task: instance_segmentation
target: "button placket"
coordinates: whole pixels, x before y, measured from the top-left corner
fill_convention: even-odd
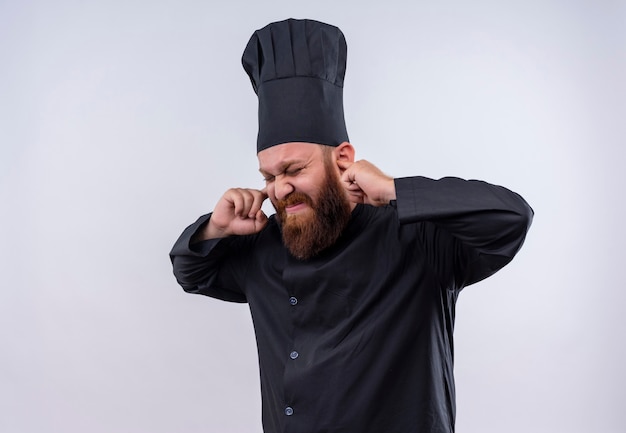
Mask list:
[[[299,362],[295,361],[301,356],[297,349],[299,345],[298,342],[300,333],[302,308],[302,300],[299,296],[302,283],[302,277],[301,275],[302,267],[300,263],[294,263],[294,266],[288,266],[283,273],[283,279],[285,284],[288,288],[287,299],[289,303],[290,333],[290,341],[285,354],[288,356],[285,366],[284,375],[284,403],[283,410],[284,416],[293,419],[297,418],[292,404],[296,402],[299,394],[303,391],[299,386],[300,371],[301,367]],[[289,424],[294,421],[288,421]]]

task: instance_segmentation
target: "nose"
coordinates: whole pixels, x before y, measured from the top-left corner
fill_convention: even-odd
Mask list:
[[[277,200],[282,200],[294,191],[294,187],[285,176],[281,175],[275,178],[274,185],[274,192]]]

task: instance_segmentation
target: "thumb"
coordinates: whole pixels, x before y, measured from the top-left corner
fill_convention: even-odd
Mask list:
[[[268,223],[268,219],[266,215],[263,211],[263,210],[259,209],[255,216],[255,227],[259,232]]]
[[[346,160],[337,160],[337,165],[340,169],[345,170],[351,166],[354,163]]]

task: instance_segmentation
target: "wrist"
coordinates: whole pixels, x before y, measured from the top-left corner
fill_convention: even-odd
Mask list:
[[[215,224],[211,219],[205,227],[203,231],[203,235],[204,239],[202,240],[221,238],[226,237],[229,235],[224,228],[221,228]]]
[[[388,204],[393,201],[395,201],[397,197],[396,196],[395,180],[394,178],[390,178],[385,189],[385,191],[383,199],[384,204]]]
[[[227,236],[224,231],[219,229],[213,222],[213,225],[210,218],[209,221],[199,228],[196,232],[191,239],[191,243],[196,243],[211,239],[221,238]]]

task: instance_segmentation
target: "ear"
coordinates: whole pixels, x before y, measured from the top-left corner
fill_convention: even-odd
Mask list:
[[[354,162],[355,154],[355,150],[353,146],[348,142],[343,142],[338,146],[334,149],[333,154],[336,160],[347,162]]]

